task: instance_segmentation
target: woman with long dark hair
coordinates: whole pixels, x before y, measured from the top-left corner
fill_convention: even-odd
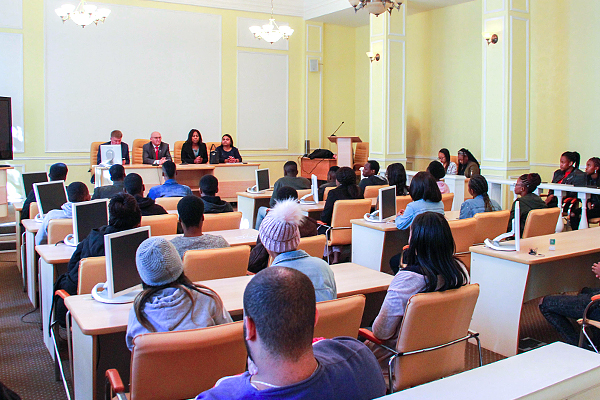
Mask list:
[[[396,185],[396,195],[401,196],[408,195],[408,186],[406,185],[407,179],[406,172],[405,168],[402,163],[393,163],[387,166],[386,172],[386,176],[390,186]]]
[[[414,219],[417,215],[428,211],[432,211],[444,215],[444,209],[442,201],[442,195],[434,177],[428,172],[418,172],[411,181],[409,192],[413,201],[407,205],[406,210],[399,210],[399,214],[396,218],[395,222],[398,229],[406,229],[410,227]]]
[[[520,206],[520,235],[522,236],[526,220],[530,210],[548,208],[544,202],[537,194],[533,193],[541,182],[541,178],[539,174],[535,173],[521,175],[518,179],[513,192],[520,197],[515,200],[512,205],[510,217],[507,228],[507,232],[512,231],[513,220],[515,217],[515,205],[518,200]]]
[[[183,164],[200,164],[207,163],[208,159],[207,148],[205,143],[203,143],[202,137],[200,132],[196,129],[191,129],[188,135],[188,139],[184,143],[181,150],[181,160]]]
[[[585,186],[586,182],[586,175],[583,171],[579,170],[580,158],[580,154],[575,151],[567,151],[562,154],[560,160],[559,169],[554,172],[552,180],[552,183],[566,184],[576,186]],[[548,207],[555,207],[559,204],[552,190],[550,190],[545,201]],[[577,192],[567,192],[565,197],[577,198]]]
[[[468,178],[472,176],[480,174],[480,165],[478,161],[468,149],[462,148],[458,151],[458,164],[459,162],[458,171],[457,175],[463,175]]]
[[[452,162],[450,156],[449,150],[446,148],[442,148],[438,153],[438,161],[440,161],[444,167],[447,175],[456,175],[458,171],[458,169],[456,163]]]
[[[242,163],[242,158],[238,149],[234,145],[233,138],[228,134],[224,134],[222,137],[222,141],[221,145],[216,148],[217,153],[219,157],[219,163]]]
[[[473,198],[465,201],[461,206],[459,219],[462,219],[474,217],[475,214],[484,212],[497,211],[501,210],[501,206],[494,200],[489,198],[488,191],[488,184],[486,178],[481,175],[476,175],[469,179],[468,188],[469,192]]]

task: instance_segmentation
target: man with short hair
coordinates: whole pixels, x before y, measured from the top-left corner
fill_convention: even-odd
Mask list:
[[[162,137],[160,133],[155,131],[151,133],[150,142],[143,145],[143,164],[162,165],[166,161],[170,161],[172,160],[169,149],[169,145],[162,141]]]
[[[297,190],[307,189],[311,189],[311,181],[306,178],[297,176],[298,174],[297,163],[293,161],[289,161],[284,164],[284,176],[275,182],[273,191],[270,202],[270,207],[274,206],[276,201],[275,200],[277,197],[277,192],[281,187],[286,186],[291,187]]]
[[[165,161],[162,165],[162,173],[165,180],[163,184],[151,188],[148,194],[148,197],[154,200],[160,197],[182,197],[193,194],[189,186],[178,184],[175,179],[176,173],[176,164],[171,161]]]
[[[119,130],[112,130],[110,137],[110,141],[100,144],[103,145],[120,145],[121,147],[122,158],[123,164],[130,164],[129,149],[128,144],[122,141],[123,133]],[[97,164],[101,164],[101,149],[99,146],[97,156]]]
[[[213,213],[233,212],[233,207],[228,202],[224,201],[218,196],[215,195],[218,193],[218,179],[213,175],[204,175],[200,180],[199,185],[199,189],[202,201],[204,202],[204,214]]]
[[[211,249],[229,247],[229,243],[221,236],[207,234],[203,234],[202,229],[204,218],[204,204],[202,200],[196,196],[192,195],[184,196],[178,203],[177,208],[180,223],[183,229],[183,236],[177,236],[170,241],[174,245],[182,259],[187,250],[196,250]]]
[[[41,226],[35,236],[35,244],[38,245],[47,244],[49,222],[53,219],[72,219],[72,209],[73,203],[80,202],[89,201],[90,197],[88,187],[82,182],[72,182],[67,188],[68,201],[62,205],[60,210],[51,210],[45,215]]]
[[[320,340],[313,344],[314,327],[318,319],[314,292],[311,282],[305,274],[291,268],[271,267],[256,274],[245,288],[243,299],[244,309],[244,335],[248,356],[249,371],[240,375],[223,378],[211,389],[198,395],[196,400],[241,399],[274,399],[365,400],[384,396],[386,392],[385,383],[375,356],[364,344],[353,338],[345,337]]]
[[[364,192],[365,186],[378,185],[387,185],[388,183],[386,179],[378,175],[380,167],[379,163],[375,160],[370,160],[363,166],[363,179],[359,182],[359,186]]]
[[[329,187],[337,187],[336,172],[341,167],[337,166],[332,166],[329,170],[327,176],[327,183],[325,183],[319,186],[318,191],[319,201],[323,201],[326,188]]]
[[[124,180],[124,186],[128,194],[132,195],[137,202],[143,216],[167,214],[167,211],[162,206],[155,204],[154,200],[148,197],[143,197],[145,189],[141,176],[136,173],[129,173]]]
[[[92,197],[93,200],[97,199],[110,198],[116,194],[119,193],[125,192],[124,182],[125,174],[125,170],[123,166],[119,164],[115,164],[110,167],[109,172],[111,180],[114,183],[111,185],[96,187],[94,190]]]
[[[54,163],[50,168],[48,175],[50,181],[66,181],[68,170],[67,165],[63,163]],[[30,205],[32,202],[36,202],[35,191],[32,189],[28,195],[23,205],[21,213],[21,220],[31,218],[35,218],[35,215],[29,215]]]

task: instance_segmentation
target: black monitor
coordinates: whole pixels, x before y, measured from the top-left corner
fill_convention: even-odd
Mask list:
[[[269,169],[267,168],[265,169],[257,169],[256,172],[256,180],[257,190],[260,191],[268,190],[270,188],[269,175]]]
[[[0,160],[13,160],[12,135],[12,118],[11,97],[0,97]]]
[[[73,203],[73,227],[74,245],[76,245],[88,236],[91,230],[108,224],[108,199],[99,199],[83,202]]]
[[[378,200],[379,206],[379,217],[381,221],[391,217],[396,217],[396,185],[379,189],[379,196]]]
[[[48,182],[48,177],[46,172],[33,172],[29,173],[23,173],[22,175],[23,187],[25,191],[26,197],[33,189],[33,184],[36,183]]]
[[[40,217],[44,217],[49,211],[56,209],[60,209],[62,205],[67,202],[67,192],[63,181],[54,181],[48,182],[36,183],[33,185],[37,204],[39,209]]]

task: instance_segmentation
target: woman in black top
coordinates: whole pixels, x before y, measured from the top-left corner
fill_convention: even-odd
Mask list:
[[[580,187],[586,185],[586,174],[579,169],[580,159],[580,153],[568,151],[562,154],[560,160],[559,169],[554,172],[552,180],[552,183],[566,184]],[[550,190],[545,201],[549,208],[558,206],[558,199],[553,195],[554,191]],[[577,198],[577,192],[567,192],[565,196],[567,198]],[[564,207],[564,211],[567,211],[568,207]]]
[[[224,134],[222,137],[222,144],[216,148],[217,153],[219,157],[219,163],[238,163],[242,162],[242,158],[237,148],[233,146],[233,141],[232,137],[228,134]]]
[[[182,147],[181,152],[181,158],[182,164],[200,164],[207,163],[208,159],[207,148],[205,143],[203,143],[201,133],[196,129],[192,129],[189,133],[188,138]]]
[[[480,174],[480,165],[478,161],[468,149],[462,148],[458,151],[458,175],[464,175],[466,178],[470,178],[472,176]]]
[[[585,170],[586,178],[586,187],[600,188],[600,158],[596,157],[592,157],[587,161]],[[594,195],[596,194],[590,196],[590,198],[587,203],[587,217],[588,219],[600,217],[600,195]],[[578,229],[582,211],[580,207],[571,212],[570,217],[570,224],[573,230],[577,230]]]

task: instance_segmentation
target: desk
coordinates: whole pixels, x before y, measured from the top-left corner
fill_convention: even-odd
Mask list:
[[[521,240],[521,252],[496,251],[482,246],[471,246],[471,283],[480,283],[480,294],[474,313],[471,328],[481,333],[482,346],[497,353],[507,356],[515,355],[518,347],[520,315],[523,302],[546,295],[566,291],[577,291],[586,286],[598,287],[598,280],[591,271],[591,264],[600,260],[600,228],[566,232],[530,238]],[[556,239],[556,251],[548,251],[550,237]],[[528,255],[529,248],[536,248],[545,257]]]
[[[329,169],[333,166],[337,166],[337,159],[327,159],[319,158],[311,159],[307,157],[302,157],[300,163],[301,173],[301,177],[304,177],[310,179],[312,174],[316,175],[318,180],[323,181],[327,181],[327,177]]]
[[[440,398],[458,400],[477,400],[481,399],[500,400],[531,398],[536,399],[600,399],[600,357],[592,352],[560,342],[556,342],[546,346],[512,357],[442,379],[380,398],[386,400],[433,399]]]
[[[325,206],[326,201],[321,201],[316,204],[302,204],[301,202],[301,207],[304,214],[312,218],[319,220],[322,212]],[[371,208],[373,209],[377,207],[377,203],[378,199],[376,198],[371,198]]]
[[[249,193],[245,191],[237,192],[237,201],[238,211],[242,212],[242,217],[241,226],[247,226],[251,228],[255,227],[256,220],[258,209],[261,207],[269,207],[272,190],[269,190],[262,193]]]
[[[26,250],[25,254],[26,264],[26,272],[27,294],[33,306],[36,307],[38,306],[36,294],[37,284],[37,275],[38,271],[37,266],[37,262],[35,250],[35,236],[41,225],[41,222],[37,222],[32,219],[26,219],[22,221],[22,223],[26,230],[26,244],[25,242]]]
[[[21,239],[22,233],[20,226],[21,214],[23,203],[21,202],[13,203],[14,212],[16,227],[16,260],[18,269],[22,274],[23,281],[23,285],[25,285],[25,275],[24,270],[22,265],[21,250],[21,244],[22,246]]]
[[[221,236],[232,246],[246,245],[255,246],[258,235],[258,231],[254,229],[233,229],[231,230],[214,231],[208,232],[202,232],[206,234],[217,235]],[[181,234],[176,234],[170,235],[161,236],[168,240],[172,240],[174,238],[183,235]]]
[[[103,389],[105,368],[111,368],[121,361],[115,360],[98,360],[97,347],[100,343],[100,357],[125,357],[128,364],[130,356],[126,353],[103,350],[108,348],[104,340],[111,340],[118,336],[124,345],[129,311],[133,304],[107,305],[94,301],[89,294],[68,297],[65,302],[71,313],[73,320],[73,338],[74,384],[75,399],[99,399]],[[338,291],[338,298],[360,293],[375,296],[381,302],[393,277],[350,263],[332,265]],[[199,282],[215,290],[222,298],[224,305],[234,318],[242,318],[243,292],[251,276],[238,277]],[[129,377],[128,369],[120,371],[122,377]],[[97,361],[101,366],[96,370]]]

